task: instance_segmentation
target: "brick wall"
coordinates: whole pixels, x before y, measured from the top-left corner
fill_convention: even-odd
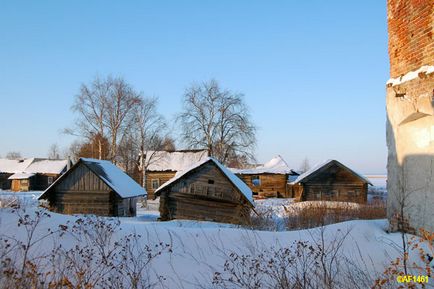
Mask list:
[[[423,65],[434,65],[434,0],[388,0],[388,19],[389,41],[390,75],[394,78],[421,67]]]

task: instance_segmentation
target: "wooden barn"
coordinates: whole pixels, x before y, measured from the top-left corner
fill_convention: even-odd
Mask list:
[[[66,172],[68,165],[68,160],[54,160],[42,159],[34,158],[32,162],[25,168],[23,172],[18,172],[10,176],[8,180],[11,180],[11,189],[15,191],[46,190],[60,175]]]
[[[18,172],[22,172],[30,165],[33,160],[34,159],[20,159],[14,160],[4,159],[0,159],[0,189],[5,190],[10,190],[12,181],[8,178]]]
[[[156,190],[155,195],[160,197],[160,220],[185,219],[201,220],[239,224],[249,223],[251,210],[253,206],[252,192],[244,182],[243,182],[229,170],[213,158],[208,157],[189,168],[179,173],[173,178]]]
[[[51,209],[56,212],[67,214],[93,214],[103,216],[136,216],[136,211],[137,197],[146,195],[146,190],[144,189],[120,169],[108,161],[84,158],[81,158],[74,166],[59,178],[40,196],[39,200],[47,200]]]
[[[287,187],[288,189],[296,200],[301,201],[314,201],[318,200],[331,201],[340,201],[360,203],[367,203],[367,197],[368,185],[371,184],[369,180],[339,162],[335,160],[329,160],[314,167],[301,175]]]
[[[261,165],[251,169],[232,169],[233,172],[247,184],[252,191],[254,196],[265,197],[289,197],[287,190],[288,181],[300,175],[290,168],[282,157],[278,155],[263,165]]]
[[[146,172],[146,190],[148,193],[148,199],[154,199],[154,192],[163,184],[175,176],[176,173],[183,170],[208,157],[208,153],[207,150],[179,150],[174,152],[164,151],[151,151],[147,153],[146,158],[147,167]]]
[[[38,158],[29,158],[27,159],[10,160],[4,159],[0,159],[0,189],[18,191],[41,190],[45,190],[62,174],[67,170],[68,160],[53,160]]]

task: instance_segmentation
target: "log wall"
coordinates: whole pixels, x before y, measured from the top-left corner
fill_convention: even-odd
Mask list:
[[[160,215],[162,220],[179,219],[183,219],[204,220],[239,224],[248,222],[250,214],[250,206],[241,194],[231,182],[221,172],[213,163],[209,162],[201,167],[197,170],[179,180],[161,193],[160,202]]]
[[[284,174],[260,174],[256,175],[246,174],[244,175],[240,174],[236,175],[243,180],[247,184],[254,194],[263,197],[288,197],[287,186],[287,181],[288,175]],[[256,176],[260,178],[260,185],[256,186],[252,183],[252,178]]]
[[[163,171],[165,172],[157,171],[148,171],[146,174],[146,190],[148,194],[148,199],[154,199],[154,195],[155,189],[152,188],[152,180],[156,179],[160,180],[159,181],[160,186],[175,176],[176,172],[174,171]]]

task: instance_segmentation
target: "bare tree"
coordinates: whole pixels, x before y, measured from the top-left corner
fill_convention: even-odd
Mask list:
[[[108,93],[104,122],[108,130],[110,141],[110,159],[116,163],[118,143],[126,134],[128,129],[132,124],[135,119],[134,109],[142,104],[142,99],[140,93],[136,92],[123,78],[116,78],[112,79],[109,77],[108,79],[112,87],[109,94]]]
[[[60,159],[60,150],[58,145],[56,144],[52,144],[49,149],[48,152],[48,158],[52,160],[56,160]]]
[[[80,93],[76,96],[75,101],[72,107],[73,111],[77,113],[78,117],[75,124],[75,128],[65,130],[66,133],[83,137],[90,141],[97,140],[98,152],[98,158],[103,160],[103,140],[108,138],[110,145],[108,158],[116,162],[117,151],[118,145],[132,121],[134,116],[134,107],[140,103],[140,94],[133,89],[125,80],[119,77],[115,78],[109,76],[104,79],[96,77],[92,83],[88,84],[81,84]]]
[[[303,173],[309,170],[310,168],[310,163],[308,158],[306,157],[305,157],[302,162],[300,166],[300,170],[302,174]]]
[[[209,155],[214,157],[224,164],[228,162],[230,157],[235,155],[242,156],[247,156],[253,159],[253,150],[256,143],[256,139],[255,135],[256,129],[251,121],[247,107],[244,102],[242,94],[238,94],[226,89],[221,89],[217,81],[212,80],[199,85],[193,85],[185,91],[183,102],[183,112],[177,117],[181,125],[181,136],[186,145],[192,148],[207,148]]]
[[[20,152],[14,151],[10,151],[12,152],[8,152],[6,155],[6,158],[10,160],[14,160],[22,158],[22,156]]]
[[[134,130],[135,128],[135,143],[138,150],[138,168],[141,173],[142,181],[142,186],[146,187],[146,170],[156,156],[156,151],[161,149],[165,145],[167,145],[167,137],[163,134],[166,128],[166,124],[164,119],[161,115],[157,113],[158,98],[143,98],[136,112]]]

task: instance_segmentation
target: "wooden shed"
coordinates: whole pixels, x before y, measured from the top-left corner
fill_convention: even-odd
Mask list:
[[[66,172],[68,165],[69,160],[51,160],[47,159],[33,158],[29,165],[21,172],[15,173],[8,178],[11,182],[11,189],[14,191],[22,191],[39,190],[41,191],[46,189],[61,175]]]
[[[81,158],[74,166],[59,178],[40,196],[39,200],[47,200],[51,209],[56,212],[68,214],[93,214],[103,216],[136,216],[136,211],[137,197],[146,195],[146,190],[144,189],[120,169],[109,161],[92,159],[85,158]]]
[[[318,200],[333,201],[340,201],[360,203],[367,203],[367,197],[368,185],[371,184],[369,180],[349,168],[336,160],[327,160],[327,161],[316,166],[301,175],[287,187],[298,201],[314,201]]]
[[[278,155],[266,163],[251,169],[231,169],[235,174],[247,184],[252,191],[254,196],[265,197],[291,197],[287,191],[287,187],[288,179],[290,179],[298,176],[299,174],[292,170],[281,156]]]
[[[16,173],[20,173],[25,171],[25,170],[34,160],[33,158],[29,158],[27,159],[18,159],[14,160],[6,159],[0,159],[0,189],[5,190],[10,190],[12,186],[12,180],[9,178]]]
[[[146,172],[146,190],[148,193],[148,199],[154,199],[154,193],[160,186],[174,177],[176,173],[190,167],[194,164],[208,157],[208,150],[179,150],[177,151],[151,151],[147,152],[145,160],[147,165]]]
[[[179,173],[173,178],[156,190],[155,195],[160,197],[160,220],[183,219],[201,220],[239,224],[245,224],[249,222],[251,210],[253,206],[252,192],[246,184],[237,177],[229,170],[212,157],[207,158],[195,164],[191,167]]]

